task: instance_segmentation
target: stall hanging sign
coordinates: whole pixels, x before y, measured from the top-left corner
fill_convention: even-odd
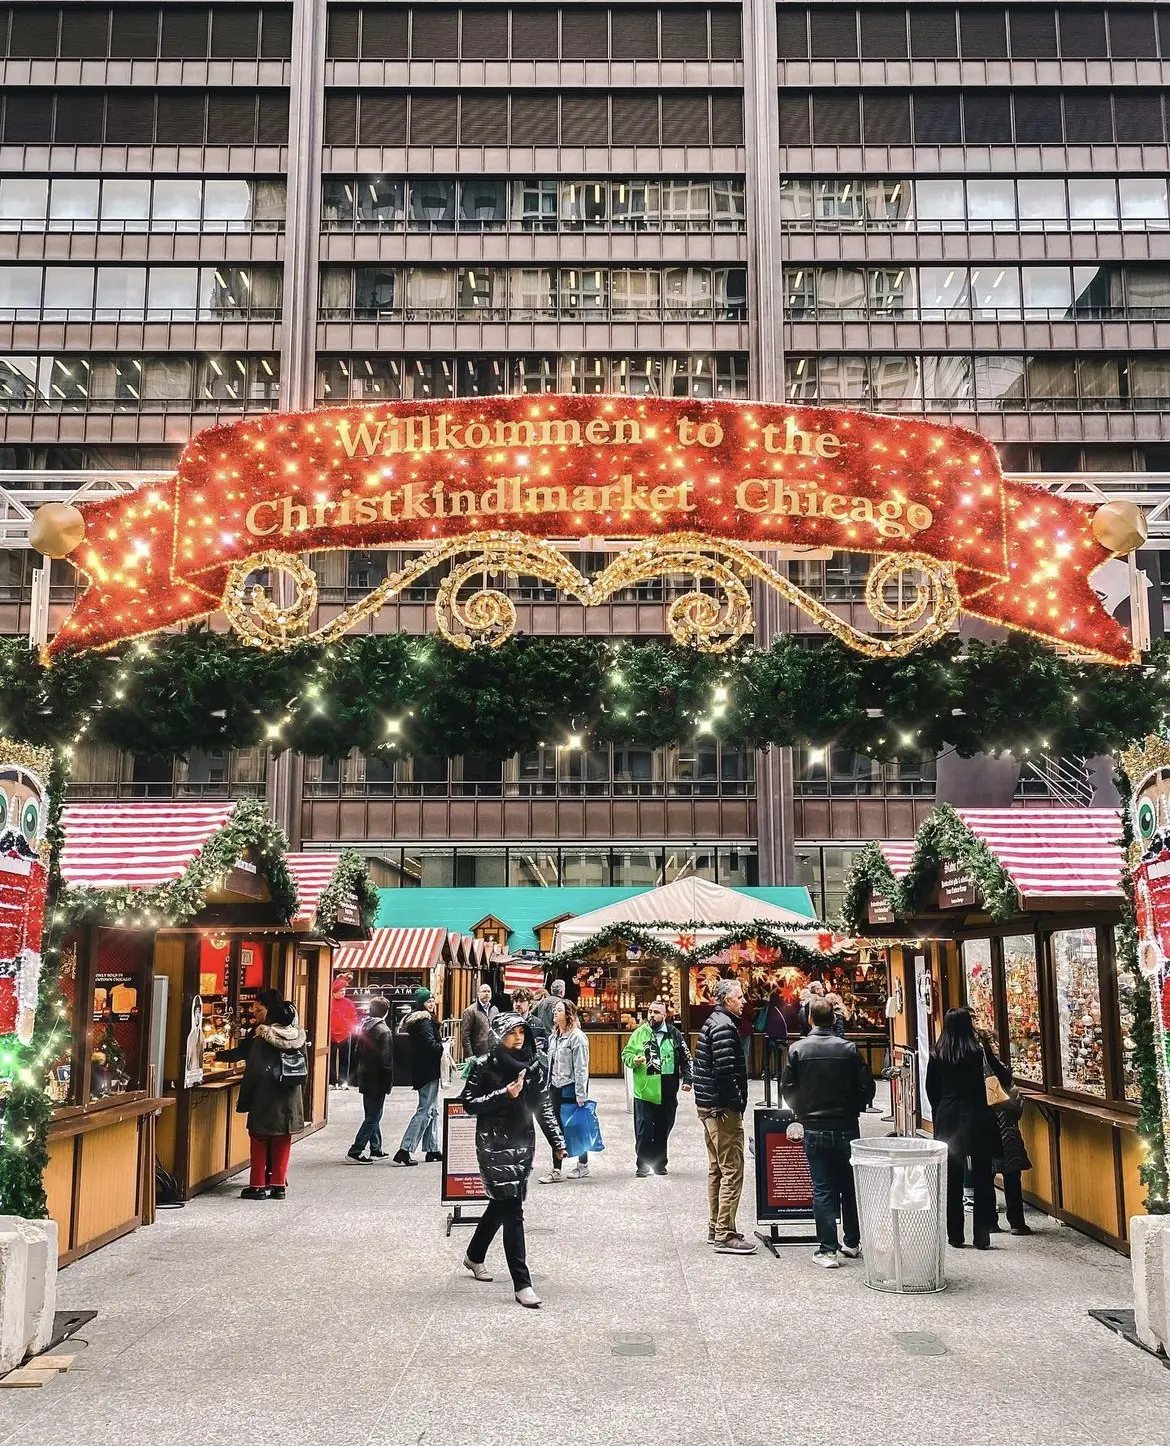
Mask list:
[[[939,908],[950,909],[975,906],[976,900],[976,891],[974,883],[961,860],[943,860],[938,882],[939,898]]]
[[[224,609],[237,630],[265,648],[342,633],[441,561],[458,559],[437,600],[437,626],[457,641],[502,641],[516,621],[507,596],[482,582],[484,573],[534,573],[588,605],[652,576],[685,575],[716,584],[677,601],[669,619],[676,637],[712,651],[730,647],[753,625],[747,582],[756,577],[781,592],[832,632],[866,651],[896,657],[952,628],[960,609],[1106,661],[1130,662],[1132,645],[1089,584],[1092,570],[1137,543],[1108,508],[1099,510],[1002,477],[992,444],[964,429],[831,408],[631,397],[546,395],[433,402],[400,402],[255,417],[207,430],[186,445],[174,478],[127,495],[67,507],[50,503],[34,521],[32,543],[51,556],[71,556],[89,584],[48,650],[107,647]],[[883,555],[870,574],[866,603],[885,631],[873,636],[857,631],[767,563],[760,548],[821,547]],[[308,632],[316,602],[315,581],[301,553],[422,543],[430,547],[319,633]],[[555,541],[638,539],[596,578],[583,577]],[[289,571],[298,588],[294,602],[279,604],[248,586],[249,575],[263,568]],[[471,582],[479,589],[461,610],[458,591]]]
[[[1170,1141],[1170,740],[1152,734],[1140,745],[1122,753],[1122,765],[1132,788],[1130,815],[1133,837],[1128,861],[1133,885],[1138,940],[1138,964],[1149,988],[1161,1109],[1166,1140]]]

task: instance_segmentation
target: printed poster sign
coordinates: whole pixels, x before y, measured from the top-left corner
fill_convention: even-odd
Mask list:
[[[796,1121],[793,1112],[785,1109],[756,1109],[754,1116],[756,1203],[758,1222],[812,1220],[813,1187],[802,1142],[790,1140],[786,1131]]]
[[[467,1114],[461,1101],[456,1098],[443,1101],[444,1111],[442,1147],[441,1203],[463,1205],[484,1202],[488,1198],[480,1175],[475,1143],[476,1131],[476,1120]]]

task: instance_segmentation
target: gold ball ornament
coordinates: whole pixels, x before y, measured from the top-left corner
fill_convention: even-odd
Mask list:
[[[33,516],[29,533],[29,544],[44,556],[54,560],[66,557],[80,545],[85,535],[85,519],[79,508],[67,503],[47,503],[38,508]]]
[[[1112,554],[1125,555],[1135,551],[1145,543],[1148,537],[1148,525],[1143,508],[1129,501],[1112,501],[1099,507],[1093,515],[1092,528],[1095,539]]]

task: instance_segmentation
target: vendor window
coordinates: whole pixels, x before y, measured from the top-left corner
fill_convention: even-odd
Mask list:
[[[146,1013],[152,949],[152,936],[126,930],[99,929],[92,981],[92,1007],[89,1037],[88,1100],[94,1101],[145,1088],[147,1045],[149,1023]]]
[[[197,992],[202,1004],[202,1067],[205,1075],[219,1073],[233,1067],[234,1062],[220,1059],[223,1054],[238,1047],[245,1033],[256,1025],[256,1003],[259,992],[269,984],[269,944],[265,941],[218,934],[212,931],[202,935],[199,942]]]
[[[1061,1082],[1066,1089],[1103,1097],[1107,1095],[1096,931],[1093,927],[1055,932],[1051,937],[1060,1053],[1059,1061]]]
[[[1008,1037],[1008,1062],[1015,1076],[1039,1084],[1044,1084],[1044,1076],[1035,936],[1030,935],[1006,936],[1002,941]]]

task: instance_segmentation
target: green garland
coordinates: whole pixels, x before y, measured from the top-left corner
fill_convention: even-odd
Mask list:
[[[811,949],[785,932],[789,928],[817,928],[812,920],[808,926],[777,926],[774,921],[763,921],[736,926],[723,932],[715,939],[692,950],[686,950],[657,936],[654,930],[671,929],[683,934],[710,927],[697,920],[681,924],[670,922],[640,924],[618,923],[607,926],[581,942],[547,957],[544,962],[549,969],[578,967],[596,953],[621,947],[632,947],[650,955],[683,965],[700,964],[735,946],[755,942],[780,953],[786,962],[808,970],[840,966],[846,957],[840,952]]]
[[[1149,982],[1142,975],[1138,961],[1138,937],[1133,882],[1127,867],[1123,872],[1124,903],[1122,917],[1116,936],[1120,987],[1124,970],[1131,1013],[1131,1035],[1134,1041],[1134,1066],[1140,1092],[1138,1133],[1147,1150],[1139,1169],[1139,1176],[1146,1189],[1145,1209],[1151,1214],[1170,1214],[1170,1180],[1157,1061],[1158,1037]],[[1126,857],[1134,837],[1130,817],[1131,782],[1123,770],[1118,769],[1115,779],[1121,799],[1123,828],[1122,844]]]
[[[1117,668],[1063,658],[1038,640],[1017,636],[996,643],[950,637],[895,661],[863,657],[835,640],[778,639],[767,651],[747,646],[717,657],[663,642],[618,645],[592,638],[512,638],[499,649],[461,650],[434,636],[362,635],[329,645],[303,644],[285,653],[262,653],[232,637],[196,630],[131,645],[121,657],[67,653],[46,670],[22,639],[0,640],[0,726],[12,735],[68,746],[79,736],[149,757],[184,756],[194,750],[263,747],[337,760],[351,752],[449,756],[471,752],[495,759],[573,738],[654,748],[707,736],[733,747],[830,745],[889,760],[953,748],[962,756],[983,752],[1101,755],[1153,731],[1170,711],[1170,645],[1160,639],[1140,666]]]
[[[374,926],[380,903],[380,892],[370,879],[369,865],[365,857],[355,851],[347,850],[342,855],[330,881],[320,896],[315,917],[315,926],[328,938],[333,937],[339,911],[351,897],[355,900],[362,926],[368,928]]]
[[[902,878],[897,880],[876,843],[865,847],[854,862],[846,886],[842,914],[843,925],[849,932],[864,932],[868,925],[865,908],[871,890],[885,899],[896,919],[912,915],[923,907],[943,861],[958,861],[974,884],[982,909],[995,921],[1007,920],[1019,911],[1019,894],[1010,876],[984,843],[974,836],[951,805],[942,802],[920,826],[915,837],[914,850],[909,868]]]
[[[236,804],[226,823],[209,838],[180,879],[145,889],[127,888],[103,889],[64,886],[56,909],[66,923],[126,924],[145,927],[177,926],[186,922],[204,907],[208,893],[216,882],[226,876],[249,847],[257,854],[259,867],[269,885],[273,907],[280,922],[287,923],[296,915],[297,889],[284,858],[289,844],[284,833],[272,822],[262,801],[244,798]]]
[[[62,839],[60,818],[68,771],[56,757],[48,781],[49,811],[46,836],[49,844],[49,877],[37,1009],[32,1040],[26,1048],[16,1043],[11,1075],[12,1082],[0,1122],[0,1212],[30,1219],[43,1219],[49,1214],[43,1180],[48,1163],[48,1134],[53,1108],[47,1085],[52,1064],[69,1042],[69,1031],[62,1032],[62,1021],[67,1019],[67,1009],[59,992],[60,946],[63,930],[56,906],[61,887],[59,864]]]

